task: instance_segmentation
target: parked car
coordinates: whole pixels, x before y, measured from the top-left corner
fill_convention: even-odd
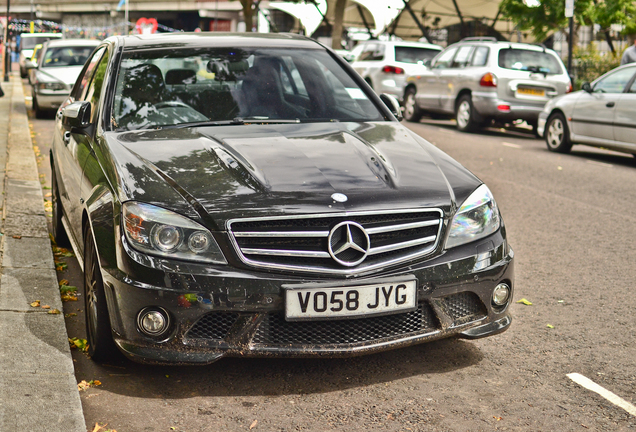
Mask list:
[[[20,40],[18,49],[19,53],[19,67],[21,78],[27,78],[27,60],[32,57],[34,47],[39,44],[42,44],[51,39],[61,39],[64,35],[61,33],[22,33],[20,36]]]
[[[542,46],[521,43],[499,42],[495,38],[475,37],[465,39],[448,47],[431,61],[430,69],[410,78],[405,90],[404,101],[405,109],[404,116],[407,121],[418,122],[423,114],[446,115],[456,118],[458,130],[473,131],[494,121],[508,123],[518,120],[524,120],[536,130],[538,116],[548,100],[571,91],[571,81],[561,60],[555,52]]]
[[[84,39],[62,39],[47,41],[43,47],[37,64],[28,63],[27,68],[32,70],[29,75],[29,79],[32,86],[32,103],[36,117],[40,118],[47,112],[57,109],[66,99],[84,65],[85,61],[100,43],[100,41]]]
[[[348,356],[381,351],[447,337],[479,338],[505,331],[512,321],[508,309],[513,293],[513,253],[507,242],[504,223],[492,194],[480,180],[448,156],[398,122],[400,107],[393,97],[375,94],[341,57],[310,39],[296,35],[180,33],[109,38],[90,56],[71,93],[58,112],[51,152],[54,238],[60,245],[67,236],[84,270],[88,350],[94,360],[105,360],[119,349],[134,361],[205,364],[226,356]]]
[[[38,56],[40,53],[41,49],[43,46],[43,44],[37,44],[34,48],[31,56],[27,61],[27,65],[28,78],[29,84],[31,84],[34,71],[37,67],[38,61]]]
[[[573,144],[583,144],[598,147],[602,147],[622,152],[630,153],[636,156],[636,68],[636,64],[627,64],[605,74],[592,83],[584,83],[582,90],[557,98],[548,102],[539,117],[538,133],[546,139],[547,146],[550,151],[565,153],[569,152]]]
[[[358,44],[349,54],[345,55],[345,59],[351,62],[353,67],[378,94],[385,93],[395,96],[398,100],[402,100],[407,76],[415,74],[426,69],[425,62],[430,60],[442,50],[440,46],[428,43],[397,41],[386,41],[370,40]]]

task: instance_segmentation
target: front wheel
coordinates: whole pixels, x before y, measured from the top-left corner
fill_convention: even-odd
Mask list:
[[[466,94],[461,97],[457,103],[456,108],[456,118],[458,130],[465,132],[471,132],[478,128],[479,125],[475,117],[474,107],[473,106],[471,96]]]
[[[413,88],[409,88],[406,92],[404,99],[404,117],[407,121],[412,122],[419,122],[422,116],[422,113],[415,100],[416,90]]]
[[[112,333],[101,272],[94,241],[90,228],[87,226],[84,231],[84,292],[86,329],[88,349],[88,353],[94,361],[101,362],[114,359],[118,352],[117,348],[113,340]]]
[[[568,127],[564,116],[560,113],[556,113],[550,116],[546,124],[545,135],[547,147],[551,152],[567,153],[571,150],[572,144],[570,140]]]
[[[63,210],[61,205],[59,189],[55,166],[51,162],[51,179],[52,213],[52,234],[55,241],[58,246],[65,247],[70,245],[68,237],[62,222],[63,214]]]

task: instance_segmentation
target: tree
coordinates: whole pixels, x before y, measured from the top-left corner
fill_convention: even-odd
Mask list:
[[[246,32],[251,32],[253,27],[253,10],[254,0],[239,0],[242,6],[245,24]]]
[[[625,26],[625,34],[633,34],[636,30],[636,24],[633,19],[636,12],[636,7],[632,0],[593,0],[589,6],[589,10],[585,14],[591,23],[599,25],[613,54],[615,51],[610,30],[612,24],[621,24]]]
[[[548,36],[556,31],[564,29],[568,27],[568,18],[565,17],[564,0],[542,0],[538,6],[533,7],[527,6],[523,0],[503,0],[500,5],[500,9],[504,17],[508,18],[516,24],[520,30],[529,30],[533,36],[538,41],[544,41]],[[585,15],[588,11],[592,0],[577,0],[575,3],[575,22],[580,23],[585,22]]]

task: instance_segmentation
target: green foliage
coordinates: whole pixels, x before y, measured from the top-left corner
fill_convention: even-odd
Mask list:
[[[533,36],[538,41],[542,41],[557,30],[563,29],[568,26],[568,18],[565,17],[564,0],[541,0],[541,4],[535,7],[530,7],[525,4],[523,0],[502,0],[500,7],[503,16],[513,21],[522,31],[529,30]],[[586,22],[585,14],[589,9],[594,0],[577,0],[575,3],[575,18],[578,23]]]
[[[591,82],[605,73],[619,66],[621,58],[621,54],[613,55],[610,54],[604,55],[599,54],[594,43],[585,49],[575,49],[573,55],[573,62],[575,66],[575,89],[580,89],[584,82]]]

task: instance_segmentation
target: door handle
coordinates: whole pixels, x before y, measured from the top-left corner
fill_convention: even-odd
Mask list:
[[[63,140],[66,145],[68,145],[70,141],[71,137],[71,132],[69,131],[65,131],[63,135]]]
[[[611,108],[615,106],[615,102],[613,101],[609,102],[606,105],[606,107]]]

